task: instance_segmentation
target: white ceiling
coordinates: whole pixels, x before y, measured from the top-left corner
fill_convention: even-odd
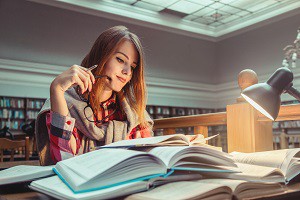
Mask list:
[[[34,2],[46,4],[85,13],[122,21],[143,26],[159,29],[195,37],[211,40],[217,40],[221,37],[266,20],[273,18],[269,21],[285,16],[281,14],[287,15],[293,11],[300,11],[300,0],[59,0],[55,1],[43,0],[28,0]]]

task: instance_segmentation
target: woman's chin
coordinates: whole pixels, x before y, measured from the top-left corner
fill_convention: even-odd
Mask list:
[[[124,88],[120,87],[114,87],[111,89],[115,92],[119,92]]]
[[[107,88],[115,92],[119,92],[124,88],[122,87],[117,85],[111,84],[112,85],[108,85]]]

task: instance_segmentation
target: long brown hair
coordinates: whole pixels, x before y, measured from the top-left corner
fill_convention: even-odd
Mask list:
[[[98,64],[98,66],[93,72],[93,74],[98,75],[102,75],[104,70],[105,64],[109,59],[115,52],[121,42],[125,40],[131,41],[134,45],[138,54],[138,63],[137,67],[133,71],[131,81],[127,83],[121,91],[117,95],[119,100],[126,98],[130,106],[136,113],[139,118],[140,126],[145,127],[149,125],[145,119],[146,97],[146,86],[144,76],[144,52],[141,43],[139,39],[136,35],[132,33],[124,26],[116,26],[106,30],[98,37],[90,51],[82,61],[81,66],[88,68],[89,67]],[[94,97],[96,94],[100,96],[103,92],[105,84],[104,79],[100,80],[98,79],[94,85],[91,93],[95,95],[90,95],[90,102],[96,114],[100,108],[100,102],[99,98]]]

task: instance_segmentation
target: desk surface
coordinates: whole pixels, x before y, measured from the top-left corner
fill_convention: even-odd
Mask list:
[[[17,183],[19,184],[15,184],[0,186],[0,199],[11,200],[27,199],[27,200],[31,199],[42,200],[55,200],[55,198],[50,197],[46,195],[32,190],[28,187],[28,183]],[[258,199],[263,200],[287,200],[285,199],[292,200],[299,200],[300,198],[300,182],[296,183],[293,183],[287,187],[289,187],[289,189],[285,194],[268,196],[261,198]],[[256,199],[258,198],[253,198]]]
[[[4,162],[0,162],[0,169],[5,169],[16,166],[21,165],[30,165],[39,166],[40,164],[39,160],[27,160],[23,161],[14,161]]]
[[[21,183],[17,184],[12,184],[8,185],[0,186],[0,199],[11,200],[27,199],[46,200],[53,200],[56,198],[53,198],[38,192],[36,192],[32,190],[28,187],[28,183]]]

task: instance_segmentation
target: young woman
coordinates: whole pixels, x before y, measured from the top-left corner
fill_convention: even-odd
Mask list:
[[[51,107],[45,103],[41,113],[46,112],[46,123],[50,141],[50,151],[51,157],[54,163],[67,158],[90,151],[95,146],[102,145],[121,140],[152,136],[152,128],[153,122],[145,110],[146,106],[146,87],[144,77],[144,58],[142,46],[138,37],[123,26],[116,26],[105,31],[98,37],[90,51],[82,61],[81,66],[75,65],[72,66],[54,79],[50,87],[50,101]]]

